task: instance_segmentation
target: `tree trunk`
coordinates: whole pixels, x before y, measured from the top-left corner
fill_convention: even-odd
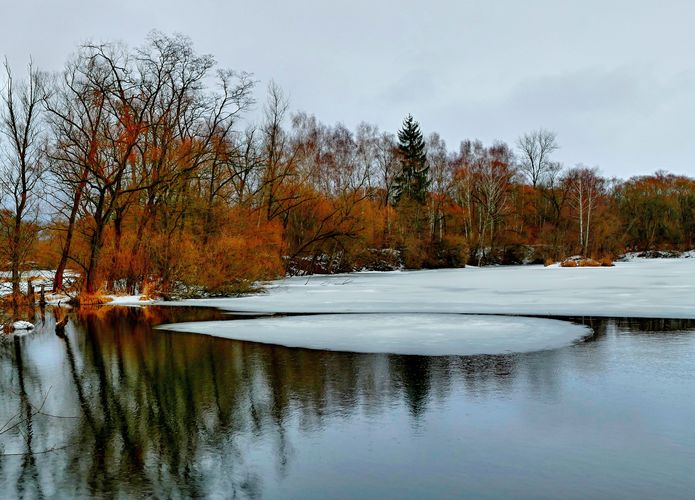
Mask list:
[[[21,228],[21,215],[18,213],[15,218],[15,224],[13,230],[11,256],[11,270],[12,292],[12,297],[13,303],[17,303],[20,296],[20,272],[19,274],[20,258]]]
[[[85,282],[85,293],[89,295],[95,294],[98,291],[97,284],[98,286],[96,272],[97,271],[98,259],[102,244],[103,226],[100,222],[98,222],[90,242],[90,253],[89,262],[86,273]]]
[[[81,181],[76,191],[68,222],[66,238],[62,251],[60,261],[55,272],[53,287],[53,292],[55,293],[63,289],[64,275],[65,270],[69,256],[74,231],[74,227],[87,175],[87,169],[84,169],[82,174]]]
[[[589,237],[590,223],[592,204],[593,202],[592,197],[590,192],[588,196],[587,217],[586,226],[585,230],[584,247],[584,255],[588,257],[589,247]]]

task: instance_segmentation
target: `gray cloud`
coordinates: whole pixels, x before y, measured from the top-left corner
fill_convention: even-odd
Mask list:
[[[378,124],[382,129],[395,130],[407,112],[413,113],[427,132],[437,130],[453,149],[460,139],[477,137],[489,141],[497,138],[512,142],[522,132],[541,126],[557,130],[562,147],[557,157],[568,164],[579,162],[600,166],[608,175],[626,176],[662,168],[695,176],[695,143],[690,139],[695,98],[692,26],[695,22],[695,4],[685,0],[663,2],[622,0],[573,2],[497,0],[493,2],[433,0],[425,4],[411,0],[397,2],[358,0],[340,4],[315,0],[241,2],[237,1],[125,0],[118,2],[67,0],[58,2],[1,0],[0,51],[16,66],[24,65],[30,55],[44,68],[57,71],[77,44],[85,40],[121,40],[137,46],[151,29],[189,34],[200,51],[214,54],[221,65],[253,72],[263,85],[273,77],[291,96],[293,109],[310,111],[326,122],[342,121],[350,126],[364,120]]]

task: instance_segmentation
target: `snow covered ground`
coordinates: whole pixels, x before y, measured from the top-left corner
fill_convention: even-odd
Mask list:
[[[562,321],[534,318],[440,314],[349,314],[343,315],[292,316],[236,321],[215,321],[166,325],[158,327],[165,330],[196,333],[228,338],[294,347],[339,351],[370,353],[414,354],[431,356],[519,353],[563,347],[591,334],[591,330],[581,325]]]
[[[54,274],[55,274],[53,270],[34,270],[32,271],[24,271],[21,276],[20,285],[20,289],[22,293],[27,293],[27,280],[31,278],[36,291],[38,293],[42,284],[48,292],[52,286]],[[0,271],[0,296],[8,295],[12,293],[12,288],[10,280],[11,274],[5,271]],[[66,272],[66,279],[71,279],[72,275]]]
[[[370,272],[325,276],[297,277],[271,282],[265,294],[235,298],[199,299],[168,303],[172,305],[211,306],[231,311],[248,312],[325,313],[469,313],[566,316],[695,318],[695,259],[635,259],[629,262],[619,262],[613,267],[591,268],[571,268],[532,266],[492,267],[385,273]]]
[[[133,306],[137,306],[151,304],[155,303],[155,301],[149,299],[143,300],[141,295],[108,295],[107,298],[111,300],[108,303],[108,305]]]
[[[52,288],[55,275],[55,270],[32,270],[32,271],[22,271],[20,282],[20,292],[25,295],[28,290],[28,280],[31,279],[36,294],[37,300],[42,286],[44,286],[45,296],[47,303],[53,305],[65,305],[70,299],[70,297],[61,293],[54,294],[50,292]],[[10,281],[11,273],[6,271],[0,271],[0,297],[12,295],[12,286]],[[69,285],[80,277],[75,271],[66,270],[64,274],[64,284]]]
[[[20,290],[22,294],[27,294],[27,281],[31,278],[37,300],[42,285],[44,286],[45,292],[46,303],[50,305],[67,305],[71,298],[70,296],[63,293],[51,293],[55,272],[54,270],[35,270],[33,271],[23,272],[20,283]],[[115,305],[131,306],[151,304],[153,300],[141,300],[141,295],[106,295],[105,298],[109,300],[108,304]],[[0,297],[10,295],[12,291],[9,272],[0,272]],[[64,278],[67,284],[74,280],[79,279],[79,275],[72,271],[66,271]]]

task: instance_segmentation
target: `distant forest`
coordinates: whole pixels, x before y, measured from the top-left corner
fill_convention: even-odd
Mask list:
[[[218,68],[212,56],[197,54],[188,38],[153,32],[139,49],[113,43],[81,45],[59,74],[48,74],[30,65],[27,73],[16,76],[6,62],[0,93],[0,264],[17,297],[23,271],[37,268],[56,269],[55,290],[63,289],[74,271],[81,279],[69,285],[86,295],[105,293],[150,293],[172,298],[200,291],[223,294],[247,291],[255,281],[293,273],[336,272],[364,269],[422,268],[557,261],[572,255],[609,259],[625,251],[692,248],[695,237],[695,180],[659,171],[653,175],[622,180],[604,178],[596,168],[560,165],[553,157],[560,143],[554,132],[542,128],[521,134],[515,144],[464,140],[452,151],[436,132],[423,130],[406,109],[401,129],[391,132],[363,122],[353,130],[342,124],[324,124],[311,114],[292,111],[283,91],[272,81],[263,91],[251,74]],[[258,123],[250,123],[250,110],[263,110]]]

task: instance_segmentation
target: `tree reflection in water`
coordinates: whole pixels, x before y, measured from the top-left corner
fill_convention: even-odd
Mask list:
[[[7,338],[0,342],[0,426],[15,417],[22,424],[0,434],[0,486],[5,495],[51,496],[59,492],[72,496],[118,496],[199,497],[222,491],[224,496],[260,496],[265,478],[254,450],[265,447],[264,460],[272,460],[278,475],[283,478],[294,457],[291,428],[308,435],[319,432],[333,419],[349,419],[358,414],[371,418],[403,406],[415,426],[436,402],[446,402],[455,391],[462,391],[471,398],[492,398],[511,392],[521,372],[519,360],[524,359],[524,382],[551,395],[562,350],[518,356],[429,357],[352,354],[288,348],[153,330],[151,326],[168,322],[219,319],[223,314],[212,310],[172,308],[101,308],[73,314],[63,337],[54,335],[55,317],[48,311],[40,328],[30,336]],[[608,320],[591,320],[597,336],[605,331]],[[692,322],[678,326],[692,328]]]

